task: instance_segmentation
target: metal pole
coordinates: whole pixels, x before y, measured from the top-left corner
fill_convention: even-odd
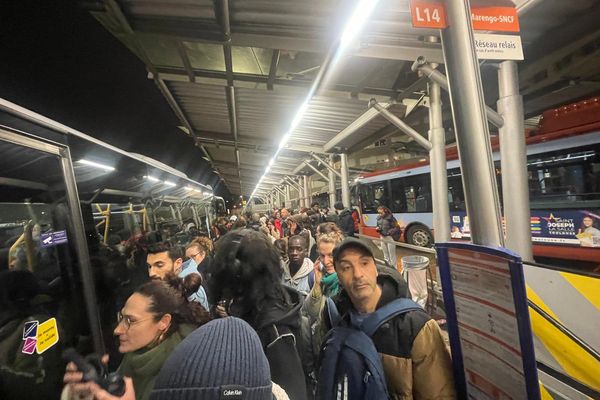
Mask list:
[[[341,174],[333,168],[333,159],[329,159],[331,160],[331,164],[327,162],[315,154],[311,154],[311,156],[325,166],[329,171],[333,171],[334,174],[341,178]]]
[[[504,126],[499,129],[502,176],[503,198],[503,208],[506,227],[506,247],[518,253],[524,260],[533,261],[530,221],[529,190],[528,185],[527,160],[524,130],[524,117],[522,96],[520,96],[517,64],[513,61],[502,61],[499,66],[498,74],[499,90],[499,99],[497,103],[497,107],[504,120]]]
[[[444,90],[448,91],[448,82],[446,76],[442,73],[438,71],[434,65],[428,64],[424,58],[420,57],[412,64],[412,70],[416,72],[418,70],[420,71],[431,80],[439,84]],[[487,118],[490,123],[497,127],[501,127],[504,123],[502,116],[497,112],[490,107],[486,105],[485,108]]]
[[[312,202],[311,193],[309,186],[309,177],[305,175],[303,177],[303,181],[305,200],[305,207],[310,207],[310,203]]]
[[[304,164],[311,169],[317,174],[321,176],[324,180],[325,182],[329,182],[329,178],[316,168],[311,165],[308,161],[304,161]]]
[[[285,187],[285,207],[288,208],[289,208],[291,204],[290,199],[290,186],[288,183]]]
[[[370,99],[369,105],[379,111],[380,115],[386,119],[405,133],[411,137],[420,145],[427,150],[431,150],[431,143],[411,127],[399,118],[386,109],[378,103],[375,99]]]
[[[470,14],[470,4],[468,0],[462,1],[446,0],[445,4],[449,27],[441,31],[442,43],[446,68],[448,72],[448,82],[458,150],[461,163],[462,178],[467,212],[469,218],[473,243],[494,246],[503,246],[503,238],[500,221],[499,200],[483,97],[479,65],[475,53]]]
[[[450,240],[450,220],[448,198],[448,189],[445,144],[445,131],[443,126],[441,94],[440,86],[434,82],[429,82],[429,125],[430,123],[429,137],[432,147],[429,153],[430,157],[433,216],[433,225],[436,242],[445,242]]]
[[[332,210],[336,201],[336,171],[332,168],[328,168],[329,184],[329,208]],[[330,155],[330,160],[333,165],[333,155]],[[329,167],[329,165],[325,163],[328,167]]]
[[[348,175],[347,154],[345,153],[340,153],[341,175],[341,187],[342,201],[344,208],[351,208],[350,197],[350,192],[348,179]]]

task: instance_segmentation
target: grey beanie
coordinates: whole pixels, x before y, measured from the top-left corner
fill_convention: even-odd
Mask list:
[[[273,398],[269,366],[258,335],[245,321],[231,316],[209,322],[196,330],[183,340],[175,349],[162,367],[150,396],[150,400],[189,400],[193,399],[212,400],[269,400]]]

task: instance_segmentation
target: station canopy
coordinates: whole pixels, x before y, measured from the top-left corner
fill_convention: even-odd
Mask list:
[[[96,19],[144,62],[148,72],[181,122],[180,128],[202,152],[233,194],[262,196],[287,176],[315,173],[303,163],[308,159],[315,168],[324,170],[310,153],[327,157],[327,153],[348,152],[351,173],[393,167],[412,157],[428,156],[412,139],[403,135],[386,120],[367,106],[372,97],[425,136],[427,131],[427,80],[411,71],[411,64],[421,55],[431,62],[443,64],[442,46],[434,41],[439,31],[412,27],[409,0],[380,0],[363,27],[347,46],[338,61],[330,64],[331,48],[341,37],[359,1],[353,0],[169,0],[107,0],[95,2],[83,2]],[[525,58],[520,64],[520,83],[525,102],[525,117],[534,117],[547,109],[597,93],[600,89],[598,9],[594,0],[579,0],[566,7],[563,0],[517,0]],[[497,81],[491,64],[481,63],[486,103],[494,107],[497,97]],[[473,1],[471,5],[511,5],[510,0]],[[453,127],[447,97],[444,102],[446,129]],[[314,92],[310,90],[321,71],[322,80]],[[447,143],[455,141],[450,131]]]

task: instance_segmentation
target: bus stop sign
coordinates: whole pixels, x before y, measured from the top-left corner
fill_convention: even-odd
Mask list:
[[[486,6],[488,7],[471,7],[471,17],[472,25],[474,30],[509,32],[519,32],[520,29],[516,7]],[[447,28],[446,14],[444,4],[437,0],[411,0],[410,7],[413,28],[425,28],[442,29]]]

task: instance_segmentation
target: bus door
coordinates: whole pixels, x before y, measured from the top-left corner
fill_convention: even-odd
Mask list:
[[[68,347],[75,347],[83,353],[95,351],[101,354],[104,350],[96,302],[96,298],[73,168],[68,147],[47,142],[5,129],[0,128],[0,398],[6,400],[28,398],[34,393],[37,399],[55,399],[60,397],[65,364],[61,359],[61,351]]]

